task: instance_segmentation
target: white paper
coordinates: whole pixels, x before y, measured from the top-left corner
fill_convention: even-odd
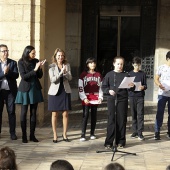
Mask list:
[[[170,91],[170,81],[166,80],[165,79],[162,83],[161,81],[162,86],[166,88],[165,89],[164,91]]]
[[[99,104],[98,100],[93,100],[88,102],[91,104]]]
[[[141,82],[133,82],[135,85],[136,86],[135,91],[142,91],[138,88],[141,86]]]
[[[134,82],[135,77],[124,77],[124,78],[118,88],[130,88],[129,85],[129,84]]]

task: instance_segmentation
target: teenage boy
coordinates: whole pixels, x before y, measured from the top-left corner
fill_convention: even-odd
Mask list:
[[[170,140],[170,90],[168,89],[169,85],[170,77],[170,50],[166,55],[166,63],[158,67],[154,80],[156,85],[159,86],[158,95],[157,111],[156,115],[155,126],[155,134],[154,139],[156,140],[160,140],[160,131],[162,126],[164,115],[164,111],[167,104],[168,110],[168,118],[167,127],[168,129],[167,136]]]
[[[135,77],[134,81],[135,87],[136,85],[135,91],[129,91],[129,96],[130,106],[132,117],[132,126],[133,132],[131,136],[131,138],[137,138],[137,136],[139,140],[144,140],[143,132],[144,128],[144,101],[145,91],[147,88],[146,78],[146,74],[142,71],[140,70],[141,64],[141,58],[137,57],[134,57],[132,61],[132,65],[134,68],[133,70],[129,72],[129,76],[131,77]]]

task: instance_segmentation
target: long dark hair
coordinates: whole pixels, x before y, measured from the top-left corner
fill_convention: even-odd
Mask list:
[[[88,58],[86,61],[85,71],[88,72],[89,70],[88,64],[91,63],[93,63],[93,61],[96,65],[95,70],[93,71],[97,71],[97,62],[96,59],[91,57],[92,58]]]
[[[29,54],[32,50],[36,49],[34,47],[29,45],[30,46],[26,46],[23,52],[21,59],[26,67],[27,68],[28,68],[30,64],[29,59]]]

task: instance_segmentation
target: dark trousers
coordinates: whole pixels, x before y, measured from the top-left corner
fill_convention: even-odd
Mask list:
[[[168,133],[170,133],[170,97],[159,95],[158,94],[158,99],[157,110],[155,124],[155,132],[159,132],[162,126],[164,115],[164,111],[167,103],[168,111],[168,122],[167,120]]]
[[[36,125],[36,115],[38,103],[34,104],[30,104],[30,137],[31,135],[34,136],[35,129]],[[21,105],[21,118],[20,116],[21,121],[21,125],[22,131],[24,135],[26,134],[26,130],[27,118],[28,105]]]
[[[91,129],[90,134],[93,135],[94,135],[95,127],[96,127],[97,115],[97,107],[96,105],[92,106],[84,106],[83,104],[83,113],[82,128],[82,135],[84,135],[85,137],[87,125],[89,115],[89,111],[91,108]]]
[[[132,116],[132,126],[133,132],[135,132],[139,134],[137,135],[141,135],[144,129],[144,97],[131,97],[129,98],[130,102],[130,108]]]
[[[108,98],[107,102],[108,112],[107,132],[107,135],[105,141],[105,146],[108,145],[113,146],[113,141],[116,140],[116,145],[121,144],[124,146],[125,146],[126,142],[126,124],[127,120],[128,104],[128,100],[123,101],[119,101],[115,102],[116,101],[112,98]],[[116,126],[115,123],[115,111],[116,113]],[[116,137],[115,134],[115,126],[116,128]]]
[[[2,116],[4,105],[4,103],[6,103],[6,107],[8,115],[9,125],[9,131],[11,135],[14,134],[15,134],[16,122],[15,106],[15,97],[11,92],[10,90],[0,90],[0,134],[1,132],[2,120]]]

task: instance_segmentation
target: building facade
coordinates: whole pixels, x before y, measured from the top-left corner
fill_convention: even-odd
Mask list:
[[[84,67],[85,61],[88,57],[96,57],[98,64],[98,68],[103,75],[104,76],[106,72],[112,69],[112,60],[114,56],[119,55],[123,56],[126,62],[125,69],[128,72],[131,68],[131,64],[130,62],[133,56],[140,56],[142,59],[142,68],[147,74],[148,88],[145,99],[148,101],[157,101],[157,88],[154,84],[153,78],[157,67],[165,62],[165,55],[170,49],[170,36],[169,32],[170,28],[170,4],[169,0],[106,0],[49,0],[0,0],[0,42],[9,46],[9,57],[17,61],[21,56],[25,46],[32,44],[36,49],[36,57],[40,60],[46,59],[47,61],[44,67],[44,75],[41,81],[45,102],[39,105],[38,116],[39,123],[43,123],[45,117],[49,114],[47,110],[48,95],[47,94],[49,86],[48,70],[48,66],[51,62],[51,58],[56,48],[62,48],[66,53],[67,58],[71,66],[73,78],[71,85],[73,91],[72,96],[72,100],[78,99],[78,92],[77,88],[78,78],[80,73]],[[17,105],[17,114],[19,115],[20,109]],[[19,123],[19,116],[17,116],[17,120]],[[6,119],[6,114],[3,115]],[[18,79],[18,84],[20,80]]]

